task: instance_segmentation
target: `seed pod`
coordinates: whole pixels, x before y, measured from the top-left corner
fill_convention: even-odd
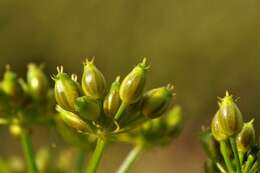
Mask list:
[[[11,98],[11,100],[15,102],[16,103],[20,103],[21,99],[22,100],[23,93],[20,83],[19,85],[17,74],[10,70],[10,66],[8,64],[6,67],[6,70],[4,74],[3,81],[1,83],[1,87],[4,93]]]
[[[229,137],[225,134],[227,133],[224,133],[221,125],[220,124],[218,116],[220,114],[217,112],[214,117],[211,123],[211,130],[212,134],[215,138],[217,141],[221,141],[226,139]]]
[[[80,92],[78,88],[78,86],[75,81],[70,78],[66,73],[63,73],[63,67],[59,68],[58,66],[57,71],[58,69],[58,74],[54,77],[53,78],[55,82],[54,92],[57,103],[64,109],[68,110],[69,111],[74,111],[74,106],[76,99],[80,96]]]
[[[174,106],[174,107],[170,109],[168,113],[166,114],[165,118],[165,122],[167,126],[167,132],[170,137],[173,137],[177,135],[181,132],[182,126],[183,117],[181,107],[179,106]]]
[[[117,111],[120,106],[121,102],[119,94],[120,80],[119,82],[120,78],[119,75],[114,82],[112,84],[109,92],[107,96],[106,96],[104,100],[103,107],[105,114],[109,116],[110,117],[114,117]]]
[[[142,102],[142,106],[141,106],[143,114],[147,117],[152,118],[156,118],[160,116],[166,111],[169,106],[172,99],[173,94],[172,92],[173,86],[169,85],[166,87],[162,87],[150,90],[144,96]]]
[[[37,98],[44,96],[47,93],[48,89],[48,80],[46,76],[42,70],[43,66],[38,66],[34,64],[30,64],[28,65],[27,80],[30,94],[34,97]]]
[[[104,96],[106,92],[106,81],[103,75],[97,68],[94,64],[94,58],[90,61],[86,60],[86,62],[84,65],[84,70],[82,78],[82,88],[85,95],[90,97],[94,99],[102,99]]]
[[[255,131],[253,125],[254,120],[249,121],[251,122],[244,123],[244,125],[241,131],[236,138],[236,140],[237,146],[239,151],[243,152],[247,152],[255,143]]]
[[[119,92],[121,100],[125,103],[128,104],[132,104],[136,102],[141,98],[144,87],[145,86],[146,72],[148,68],[146,64],[146,58],[144,58],[142,63],[138,64],[124,79],[121,84]]]
[[[98,101],[93,99],[86,96],[84,96],[76,99],[75,105],[75,109],[79,114],[81,118],[88,120],[97,120],[100,115],[100,108],[99,103]]]
[[[219,104],[218,117],[221,128],[225,134],[226,135],[229,137],[237,134],[241,131],[243,124],[243,118],[241,113],[239,109],[233,100],[232,96],[229,95],[227,91],[225,98],[221,99],[221,103]]]
[[[80,132],[86,132],[90,131],[90,128],[87,123],[83,121],[80,117],[72,112],[68,111],[65,110],[58,105],[57,104],[56,109],[60,114],[61,119],[69,126],[75,129]]]

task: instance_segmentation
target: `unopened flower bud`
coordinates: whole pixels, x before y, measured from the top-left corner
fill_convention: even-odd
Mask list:
[[[79,114],[81,118],[88,120],[97,120],[100,115],[100,106],[98,101],[93,99],[86,96],[84,96],[76,99],[75,105],[75,109]]]
[[[27,79],[29,90],[29,91],[32,96],[37,98],[38,97],[44,96],[47,93],[48,89],[48,84],[49,86],[48,80],[42,69],[44,67],[42,66],[38,66],[34,64],[29,64],[28,66]]]
[[[173,94],[172,92],[173,86],[169,85],[170,86],[157,88],[149,91],[144,95],[142,102],[142,111],[145,116],[151,118],[156,118],[160,116],[166,111],[169,106],[172,99]]]
[[[237,144],[238,150],[242,152],[247,152],[255,143],[255,131],[253,125],[254,120],[249,121],[251,122],[244,123],[244,125],[242,129],[236,138],[236,142]]]
[[[104,96],[106,92],[106,81],[103,75],[100,71],[94,64],[94,58],[90,61],[86,60],[86,62],[84,65],[84,70],[82,78],[82,88],[85,95],[90,97],[94,99],[102,99]]]
[[[212,122],[211,123],[211,130],[212,134],[217,141],[222,141],[228,138],[228,136],[224,132],[221,125],[220,124],[218,116],[220,114],[217,112],[213,118]]]
[[[219,120],[218,120],[220,124],[221,128],[225,134],[226,135],[229,137],[230,137],[237,134],[241,131],[243,124],[243,118],[241,113],[239,109],[231,96],[230,96],[227,91],[226,95],[221,101],[219,105],[218,116],[217,116]]]
[[[180,132],[182,128],[183,117],[181,107],[179,106],[174,106],[174,107],[170,109],[168,113],[166,115],[165,120],[167,127],[167,131],[168,135],[172,137],[178,135]]]
[[[90,128],[89,127],[87,123],[82,120],[79,116],[72,112],[65,110],[61,107],[58,105],[57,104],[56,109],[60,114],[61,119],[69,126],[75,129],[80,132],[88,132]]]
[[[116,113],[119,107],[120,107],[121,101],[119,94],[120,82],[120,77],[118,76],[114,82],[112,84],[109,92],[105,98],[104,100],[103,107],[105,114],[110,117],[113,117]]]
[[[75,81],[70,78],[67,74],[63,72],[63,67],[59,68],[57,68],[58,72],[58,74],[54,77],[53,78],[55,82],[54,92],[57,103],[64,109],[65,109],[69,111],[74,111],[74,106],[76,99],[80,96],[80,92],[78,86]]]
[[[127,104],[132,104],[136,102],[141,98],[145,84],[146,76],[146,72],[148,68],[146,64],[146,59],[144,58],[142,63],[138,64],[124,79],[121,84],[119,93],[122,101]]]

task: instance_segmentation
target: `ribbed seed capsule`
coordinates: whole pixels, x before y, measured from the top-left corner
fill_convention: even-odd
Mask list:
[[[146,59],[144,58],[142,63],[138,64],[124,79],[121,84],[119,92],[121,100],[125,103],[128,104],[132,104],[136,102],[141,98],[145,84],[146,76],[146,72],[148,68],[146,64]]]
[[[49,85],[47,77],[42,70],[43,66],[38,66],[34,64],[30,64],[28,65],[27,80],[30,94],[34,97],[39,97],[43,96],[47,93],[48,89],[48,85]]]
[[[225,134],[226,135],[229,137],[230,137],[237,134],[241,131],[243,124],[243,118],[241,113],[239,109],[235,103],[232,97],[227,92],[225,97],[222,100],[221,98],[221,103],[219,104],[218,117],[221,128]]]
[[[249,121],[251,122],[244,123],[244,125],[241,131],[236,138],[236,140],[237,146],[239,151],[243,152],[247,152],[255,143],[255,131],[253,125],[254,120]]]
[[[94,64],[94,58],[90,61],[86,60],[86,62],[84,65],[84,70],[82,78],[82,88],[85,95],[90,97],[94,99],[99,99],[103,98],[106,92],[106,81],[103,75],[97,68]]]
[[[108,94],[105,98],[103,103],[103,107],[105,114],[109,116],[109,117],[113,117],[116,113],[121,103],[121,100],[119,95],[120,81],[120,77],[118,76],[114,82],[112,84],[110,90]]]
[[[86,96],[84,96],[76,99],[75,105],[75,109],[79,114],[81,118],[88,120],[97,120],[100,115],[100,106],[98,101],[93,99]]]
[[[211,130],[212,134],[217,141],[222,141],[227,139],[229,137],[224,132],[221,125],[220,124],[218,116],[220,114],[217,112],[213,118],[212,122],[211,123]]]
[[[59,68],[57,68],[58,72],[58,73],[53,79],[55,80],[55,84],[54,91],[55,97],[58,104],[59,105],[64,109],[68,110],[69,111],[74,111],[74,105],[76,100],[80,95],[79,89],[78,86],[75,81],[70,78],[66,73],[63,73],[63,67]]]
[[[152,118],[156,118],[160,116],[166,111],[169,106],[172,99],[173,94],[172,92],[173,86],[169,85],[166,87],[162,87],[150,90],[144,96],[142,102],[142,106],[141,106],[143,114],[147,117]]]
[[[80,132],[86,132],[90,131],[90,128],[87,123],[83,121],[80,117],[72,112],[65,110],[58,105],[57,105],[56,109],[60,114],[61,119],[69,126],[79,131]]]

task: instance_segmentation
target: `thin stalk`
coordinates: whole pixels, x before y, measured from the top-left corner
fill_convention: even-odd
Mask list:
[[[254,165],[252,167],[248,173],[257,173],[257,169],[258,171],[260,168],[258,161],[255,161]]]
[[[119,168],[117,172],[118,173],[127,173],[132,165],[133,165],[134,162],[142,152],[143,150],[143,145],[136,145],[130,152]]]
[[[97,142],[96,147],[92,156],[89,162],[88,167],[86,171],[86,173],[96,173],[97,169],[104,151],[106,143],[104,140],[105,139],[98,138]]]
[[[237,170],[238,173],[242,173],[242,170],[240,162],[239,157],[238,151],[235,138],[234,137],[230,137],[229,139],[232,149],[235,159],[236,166]]]
[[[227,168],[229,173],[235,173],[235,171],[233,169],[232,164],[229,158],[227,145],[226,145],[225,141],[221,141],[220,144],[220,150],[225,162]]]
[[[254,162],[254,158],[255,159],[252,155],[249,155],[245,164],[245,166],[243,172],[244,173],[249,173],[247,172],[251,169]]]
[[[127,106],[127,104],[123,102],[122,102],[114,118],[115,120],[119,120],[119,119],[125,110]]]
[[[239,152],[239,156],[240,164],[243,165],[244,159],[244,157],[245,153],[243,152]]]
[[[28,168],[28,169],[30,173],[36,173],[38,172],[34,156],[32,145],[31,139],[27,131],[23,130],[21,134],[21,141],[22,147],[27,164]]]
[[[86,159],[86,153],[88,153],[84,150],[80,149],[78,152],[77,158],[76,160],[76,164],[75,173],[82,173],[83,171],[84,164]]]
[[[218,162],[217,161],[216,165],[220,172],[223,173],[227,173],[227,172],[223,166]]]

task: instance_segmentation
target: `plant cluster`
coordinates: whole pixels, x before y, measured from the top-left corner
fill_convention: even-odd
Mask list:
[[[200,138],[204,148],[209,158],[205,163],[205,172],[210,173],[219,173],[217,172],[226,173],[258,173],[260,170],[260,144],[256,140],[255,134],[255,130],[253,126],[254,119],[248,122],[244,122],[242,114],[238,107],[233,99],[233,97],[226,92],[226,96],[220,100],[219,104],[219,108],[213,118],[211,124],[211,129],[203,128]]]

